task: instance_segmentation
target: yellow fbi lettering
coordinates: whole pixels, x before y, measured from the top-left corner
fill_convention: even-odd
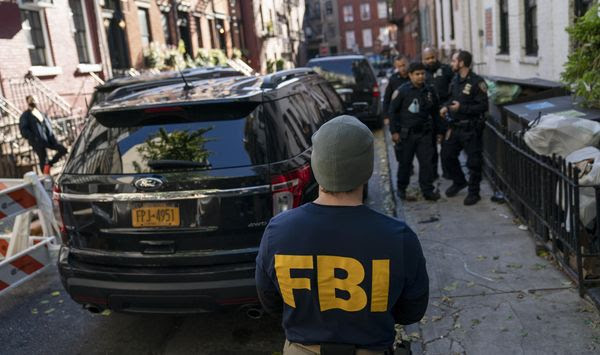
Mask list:
[[[317,282],[319,302],[321,311],[333,309],[339,309],[350,312],[362,311],[367,306],[368,300],[367,292],[359,285],[364,281],[365,273],[363,265],[357,260],[353,258],[336,256],[321,256],[316,256],[317,264]],[[307,277],[291,277],[291,269],[314,269],[312,255],[287,255],[275,254],[275,270],[283,300],[288,305],[292,308],[296,307],[293,289],[303,289],[311,291],[311,280]],[[372,260],[372,280],[370,312],[386,312],[388,305],[390,270],[390,260],[385,258],[380,260]],[[344,270],[348,275],[344,278],[338,278],[334,276],[336,269]],[[350,295],[347,299],[336,297],[336,289],[346,292]]]

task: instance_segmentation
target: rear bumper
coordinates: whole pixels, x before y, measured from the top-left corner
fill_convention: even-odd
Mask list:
[[[225,306],[258,303],[254,277],[254,263],[250,263],[205,267],[134,268],[126,267],[110,267],[85,263],[69,257],[69,248],[63,247],[60,253],[58,265],[63,285],[74,301],[84,305],[88,304],[103,309],[111,309],[116,311],[136,313],[195,313],[215,311]]]

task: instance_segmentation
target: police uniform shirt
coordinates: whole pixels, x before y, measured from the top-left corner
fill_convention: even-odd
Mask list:
[[[452,70],[449,65],[440,63],[438,60],[434,65],[426,68],[426,83],[433,87],[438,95],[440,101],[444,102],[448,99],[449,95],[449,86],[454,76]]]
[[[458,101],[460,104],[458,111],[450,113],[455,121],[475,120],[480,118],[482,114],[488,110],[488,105],[487,86],[484,79],[471,71],[468,74],[464,79],[458,73],[454,77],[450,85],[450,96],[448,100],[444,105],[449,106],[454,101]]]
[[[394,341],[394,323],[409,324],[419,321],[427,309],[429,287],[425,261],[418,238],[404,223],[379,213],[365,206],[327,206],[309,203],[278,215],[271,220],[264,233],[257,258],[256,278],[258,294],[266,311],[272,313],[283,310],[283,327],[288,341],[309,345],[326,343],[353,344],[361,348],[376,349],[387,349]]]
[[[402,77],[399,72],[395,72],[395,73],[391,75],[384,94],[383,109],[384,114],[389,114],[389,107],[391,100],[392,95],[395,90],[402,85],[410,81],[408,77]]]
[[[439,102],[434,89],[426,84],[419,88],[413,85],[412,82],[408,82],[396,90],[392,96],[392,101],[390,105],[390,113],[392,113],[392,120],[390,127],[392,133],[399,132],[401,128],[426,128],[438,130],[439,126]]]

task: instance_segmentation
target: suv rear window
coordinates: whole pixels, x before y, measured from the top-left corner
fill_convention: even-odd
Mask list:
[[[162,172],[169,170],[193,169],[197,170],[226,168],[258,165],[267,163],[266,134],[257,106],[253,106],[250,111],[235,117],[222,117],[218,114],[209,114],[220,111],[208,108],[201,114],[188,114],[192,118],[166,114],[159,116],[153,116],[149,119],[130,117],[131,125],[124,124],[122,119],[111,120],[90,118],[81,134],[65,167],[65,173],[74,174],[128,174]]]
[[[333,60],[319,60],[309,61],[307,66],[312,68],[320,74],[336,88],[352,85],[368,85],[374,81],[375,79],[370,66],[366,60],[346,59],[337,59]]]

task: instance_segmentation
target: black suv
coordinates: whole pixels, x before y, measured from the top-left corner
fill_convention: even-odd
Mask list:
[[[92,108],[90,117],[75,144],[55,187],[54,198],[61,215],[63,241],[58,264],[63,285],[72,298],[93,312],[108,308],[118,311],[168,313],[210,311],[226,305],[257,303],[254,278],[255,258],[263,230],[272,216],[316,198],[318,187],[310,168],[311,135],[326,121],[344,112],[341,100],[327,81],[309,69],[294,69],[262,77],[235,77],[185,82],[153,88],[105,102]]]
[[[307,63],[307,67],[311,67],[330,82],[343,99],[349,111],[362,121],[378,128],[383,122],[380,90],[376,76],[367,58],[362,55],[340,55],[338,56],[333,56],[314,58]]]

